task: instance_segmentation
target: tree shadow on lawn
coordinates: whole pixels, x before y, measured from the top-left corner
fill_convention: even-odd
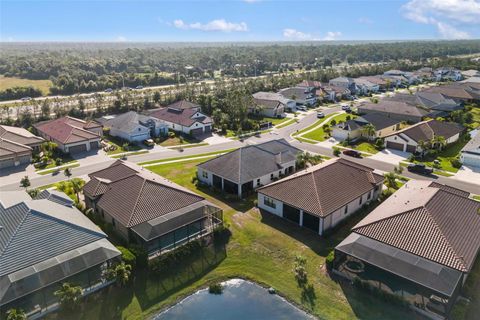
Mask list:
[[[224,192],[216,190],[208,186],[201,185],[197,185],[197,189],[202,192],[224,204],[239,212],[246,212],[254,207],[254,201],[257,199],[256,194],[251,195],[245,198],[240,199],[234,195],[228,194]]]

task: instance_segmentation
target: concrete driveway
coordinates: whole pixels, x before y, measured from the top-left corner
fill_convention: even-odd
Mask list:
[[[452,177],[450,178],[465,181],[473,183],[480,184],[480,168],[476,168],[472,167],[462,166],[456,174]],[[480,186],[477,193],[480,194]]]
[[[369,157],[371,159],[389,163],[391,164],[398,165],[400,161],[404,161],[408,159],[411,154],[411,153],[401,151],[397,150],[387,149],[385,149]]]

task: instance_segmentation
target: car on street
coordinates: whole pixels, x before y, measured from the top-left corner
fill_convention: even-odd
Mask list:
[[[33,98],[29,97],[23,97],[22,96],[21,101],[29,101]]]
[[[134,88],[136,89],[143,89],[144,87],[140,85],[139,85]]]
[[[351,111],[351,109],[349,105],[345,105],[345,104],[341,106],[341,109],[344,111]]]
[[[326,115],[322,112],[317,112],[317,118],[324,118],[325,116]]]
[[[113,89],[112,88],[108,88],[104,90],[104,92],[109,93],[113,92]]]
[[[409,164],[407,168],[408,171],[414,173],[425,175],[429,175],[433,173],[433,168],[429,167],[428,167],[424,164]]]
[[[362,158],[361,153],[357,151],[353,150],[344,150],[343,153],[345,155],[357,158]]]
[[[303,111],[307,111],[308,110],[306,106],[302,105],[303,106],[297,106],[297,108],[296,106],[297,110]]]
[[[153,147],[155,144],[154,140],[152,139],[146,139],[148,140],[144,140],[144,144],[149,147]]]

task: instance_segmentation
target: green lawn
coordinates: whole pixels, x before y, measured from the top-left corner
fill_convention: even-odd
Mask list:
[[[179,160],[197,157],[208,156],[212,155],[213,156],[223,153],[231,152],[232,151],[237,149],[235,148],[231,148],[233,149],[228,149],[224,150],[211,152],[200,154],[191,155],[185,156],[168,158],[164,159],[159,159],[148,161],[138,163],[138,165],[143,165],[156,163],[161,162],[166,162],[170,161]]]
[[[456,173],[459,169],[453,167],[450,161],[456,158],[460,152],[463,147],[469,142],[463,139],[458,139],[460,140],[446,147],[445,149],[441,151],[436,159],[440,161],[440,169],[450,172]],[[428,166],[433,167],[433,159],[430,161],[414,161],[424,163]]]
[[[476,128],[480,127],[480,107],[473,107],[471,111],[470,112],[472,113],[473,117],[473,123],[471,125],[472,128]]]
[[[73,168],[78,167],[81,165],[75,161],[74,163],[69,164],[64,167],[57,169],[53,169],[40,172],[36,172],[40,175],[44,175],[51,174],[57,171],[58,169],[59,174],[63,174],[63,171],[67,168]],[[42,170],[44,170],[43,168]]]
[[[359,151],[361,152],[365,152],[369,153],[374,154],[378,153],[379,150],[377,149],[373,143],[365,141],[361,141],[361,142],[350,145],[348,147]]]
[[[25,79],[14,77],[6,77],[0,74],[0,92],[10,88],[17,87],[33,87],[38,89],[42,91],[43,95],[48,95],[53,84],[50,80],[35,80]]]
[[[184,135],[181,136],[176,136],[171,138],[167,138],[167,139],[159,143],[159,145],[166,147],[171,146],[176,146],[186,144],[190,144],[197,143],[200,141],[190,136]]]
[[[72,178],[71,180],[67,180],[47,185],[42,186],[37,189],[42,190],[53,188],[54,188],[68,195],[72,200],[76,201],[77,199],[76,195],[72,187],[72,182],[70,181],[77,181],[80,186],[82,186],[86,183],[83,179],[79,178]]]
[[[478,201],[480,201],[480,195],[474,195],[473,198],[474,199]]]
[[[244,200],[236,200],[214,193],[205,187],[197,188],[192,181],[197,165],[204,159],[191,161],[154,166],[149,169],[196,192],[222,208],[225,220],[229,227],[231,235],[225,247],[220,246],[215,249],[204,249],[172,268],[167,268],[159,275],[150,275],[146,272],[139,273],[135,279],[134,285],[123,289],[111,288],[89,297],[81,310],[67,317],[75,319],[145,319],[181,298],[210,283],[223,279],[239,277],[253,280],[265,286],[272,286],[283,296],[319,318],[326,319],[417,319],[412,312],[387,303],[373,296],[355,289],[350,284],[343,284],[333,281],[324,269],[325,257],[349,232],[350,228],[365,215],[353,216],[349,223],[329,237],[323,238],[307,230],[296,226],[282,219],[252,209],[254,197]],[[295,257],[298,253],[307,258],[308,286],[303,290],[297,283],[292,270]]]
[[[127,152],[130,151],[137,151],[142,149],[142,147],[138,145],[134,144],[129,144],[128,150],[124,150],[122,149],[122,145],[126,142],[116,137],[110,136],[104,136],[104,140],[109,143],[109,144],[114,145],[117,147],[115,150],[106,152],[109,155],[114,155]]]
[[[280,123],[282,124],[276,125],[277,130],[278,129],[288,126],[297,122],[297,119],[290,119],[290,120]]]
[[[62,163],[59,165],[56,164],[54,160],[58,156],[54,156],[51,163],[47,164],[46,166],[42,167],[35,168],[35,171],[46,170],[44,169],[54,168],[58,166],[60,166],[70,164],[77,163],[78,161],[74,159],[68,154],[63,154],[59,156],[58,157],[62,159]]]
[[[302,137],[318,141],[320,142],[325,140],[329,138],[327,134],[324,131],[323,127],[320,127],[316,129],[303,135]],[[327,122],[329,125],[331,121],[334,120],[338,123],[341,121],[346,121],[347,116],[350,116],[352,119],[354,116],[344,113],[331,117],[329,117]]]

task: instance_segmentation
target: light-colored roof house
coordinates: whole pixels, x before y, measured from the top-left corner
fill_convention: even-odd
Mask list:
[[[4,169],[21,165],[28,165],[31,161],[32,155],[32,151],[37,150],[44,141],[45,140],[34,135],[25,129],[11,126],[0,125],[0,169]]]
[[[460,154],[460,159],[465,166],[480,168],[480,134],[478,130],[476,130],[474,135],[472,136],[470,141],[465,145]]]
[[[270,117],[284,117],[286,111],[296,111],[296,103],[294,100],[285,98],[284,96],[279,93],[267,92],[258,92],[253,94],[254,103],[255,105],[250,108],[250,113],[259,113],[265,116]]]

